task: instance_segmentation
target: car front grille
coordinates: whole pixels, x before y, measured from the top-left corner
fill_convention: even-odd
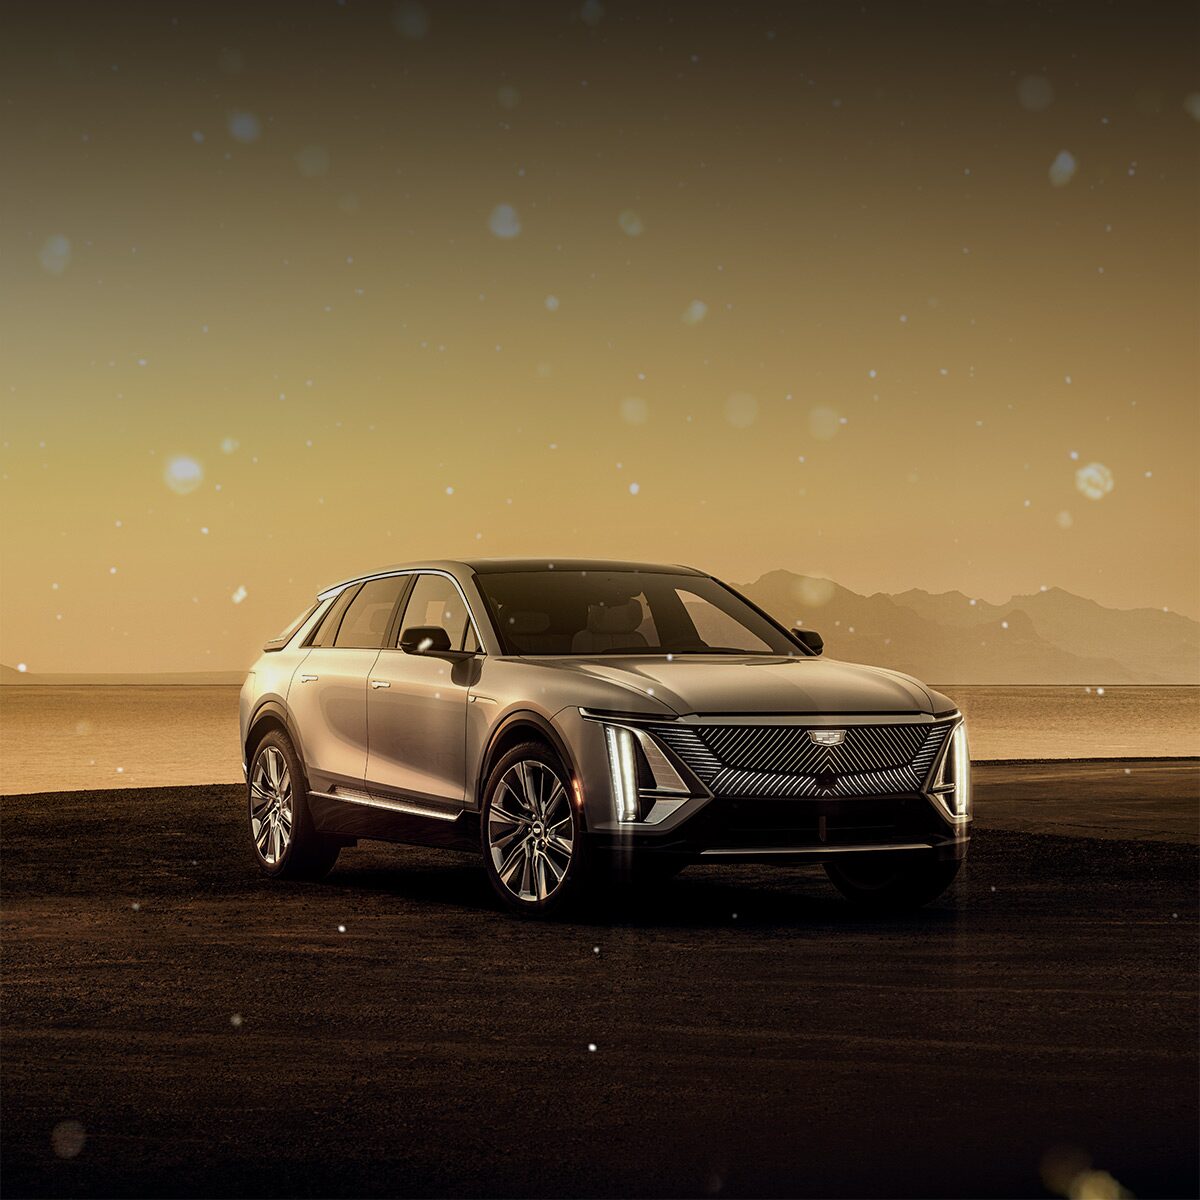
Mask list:
[[[922,790],[935,759],[950,733],[952,722],[923,725],[846,725],[843,743],[837,746],[817,745],[809,738],[810,727],[791,725],[655,725],[653,734],[672,750],[715,795],[734,797],[824,797],[908,794]]]

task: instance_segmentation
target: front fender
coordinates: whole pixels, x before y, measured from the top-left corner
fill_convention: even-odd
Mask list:
[[[581,778],[577,759],[567,741],[549,718],[532,709],[515,709],[504,714],[493,726],[489,732],[479,759],[473,792],[474,807],[478,810],[482,808],[483,792],[488,777],[495,762],[507,748],[515,743],[521,731],[548,741],[557,751],[573,780]]]

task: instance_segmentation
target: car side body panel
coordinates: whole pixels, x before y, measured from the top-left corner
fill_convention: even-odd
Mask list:
[[[379,654],[379,650],[313,647],[296,666],[288,692],[288,707],[294,722],[304,733],[306,770],[313,790],[325,791],[339,783],[362,784],[365,776],[367,757],[367,706],[368,676]]]
[[[468,700],[481,663],[475,658],[457,661],[432,655],[409,654],[400,649],[382,649],[368,677],[367,701],[369,750],[365,776],[370,786],[397,791],[440,807],[462,809],[466,801],[465,753],[467,738]]]

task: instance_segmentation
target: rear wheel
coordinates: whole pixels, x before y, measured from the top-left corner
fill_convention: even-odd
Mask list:
[[[572,798],[568,775],[555,753],[543,743],[531,742],[513,748],[496,763],[488,777],[481,816],[481,841],[485,868],[494,890],[511,910],[529,916],[544,916],[564,908],[582,890],[587,872],[587,848],[582,816]]]
[[[953,882],[962,864],[961,860],[941,860],[910,852],[899,854],[880,853],[848,856],[824,863],[826,874],[842,895],[858,906],[875,910],[902,910],[920,907],[939,897]]]
[[[313,880],[322,878],[334,867],[340,848],[337,842],[319,833],[314,827],[307,803],[308,787],[302,764],[289,738],[281,730],[271,730],[257,745],[249,771],[247,784],[250,835],[256,859],[264,873],[276,878]]]

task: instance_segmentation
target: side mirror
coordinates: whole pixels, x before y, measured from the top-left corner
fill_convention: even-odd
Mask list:
[[[412,626],[403,630],[398,644],[402,651],[412,654],[436,654],[451,650],[449,635],[444,628],[436,626]]]
[[[815,631],[798,628],[792,628],[792,636],[815,656],[821,655],[823,651],[823,640],[820,634]]]

